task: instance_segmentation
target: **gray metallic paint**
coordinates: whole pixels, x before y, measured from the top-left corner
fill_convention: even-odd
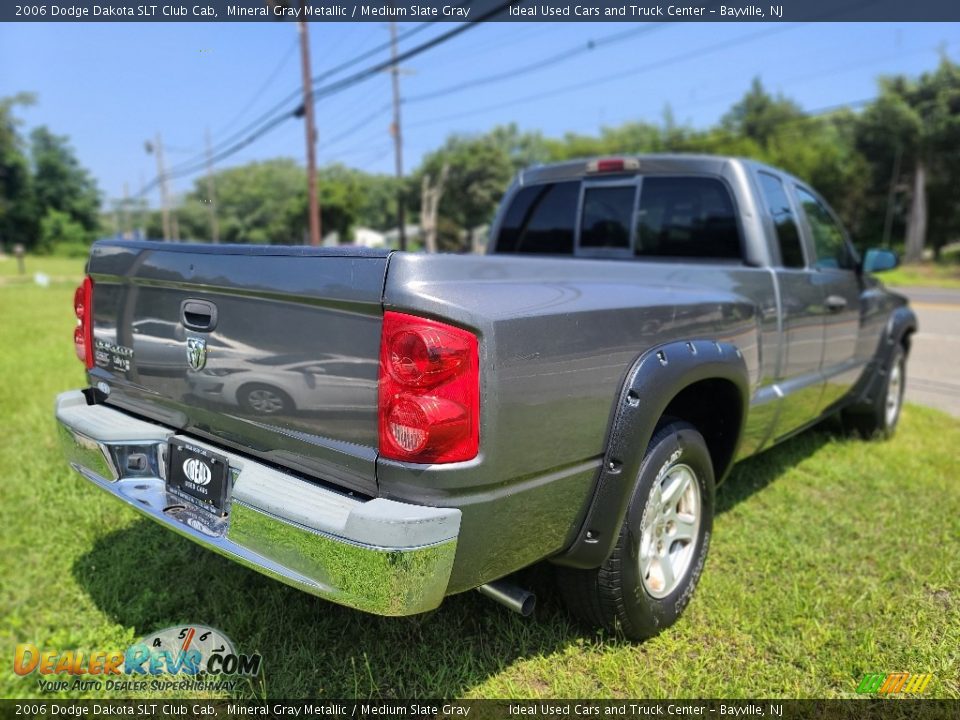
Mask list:
[[[190,397],[184,375],[160,379],[96,369],[90,379],[111,382],[110,403],[317,478],[371,495],[462,510],[461,534],[448,592],[463,591],[570,548],[593,498],[609,436],[614,432],[617,403],[631,367],[651,348],[686,340],[721,342],[740,351],[750,401],[737,459],[758,452],[849,400],[849,387],[861,379],[878,346],[886,317],[904,303],[869,276],[845,273],[839,290],[852,300],[844,314],[830,318],[824,305],[825,291],[834,279],[812,267],[802,270],[781,269],[769,215],[758,195],[754,175],[762,166],[746,161],[705,156],[640,157],[640,174],[711,175],[725,181],[738,207],[745,262],[644,261],[502,255],[471,256],[368,253],[351,248],[335,253],[305,253],[301,247],[246,253],[251,248],[211,249],[143,243],[98,243],[92,256],[97,334],[128,331],[134,317],[169,319],[187,296],[217,303],[220,323],[210,339],[252,346],[266,358],[283,352],[307,359],[329,353],[368,362],[377,356],[382,310],[391,309],[436,318],[475,331],[481,339],[481,454],[470,462],[426,467],[377,457],[375,377],[354,377],[373,384],[356,394],[362,410],[354,419],[323,411],[267,420]],[[520,188],[531,183],[582,178],[587,163],[579,161],[523,171],[505,196],[500,214]],[[791,184],[795,179],[765,167]],[[825,353],[824,340],[836,343]]]

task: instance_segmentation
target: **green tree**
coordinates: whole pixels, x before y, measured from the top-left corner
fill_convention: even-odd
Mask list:
[[[435,181],[440,175],[444,164],[450,167],[439,209],[440,217],[453,223],[461,230],[477,227],[491,220],[499,202],[514,173],[514,166],[506,147],[491,134],[477,136],[451,135],[440,149],[428,154],[414,175],[415,186],[419,189],[422,176],[427,173]]]
[[[730,132],[753,140],[762,147],[766,147],[771,138],[776,135],[783,125],[803,117],[804,113],[796,103],[780,95],[772,96],[764,88],[759,78],[754,78],[750,89],[743,98],[726,113],[721,120],[721,127]]]
[[[48,208],[40,223],[39,236],[34,249],[38,254],[49,254],[53,253],[70,257],[84,257],[89,253],[90,237],[89,231],[67,213],[53,208]]]
[[[21,93],[12,97],[0,99],[0,244],[22,244],[29,247],[35,243],[37,224],[31,170],[23,139],[19,132],[20,122],[13,112],[17,106],[29,106],[35,102],[35,96],[28,93]]]
[[[33,188],[35,201],[42,216],[46,217],[51,209],[64,213],[87,232],[88,241],[92,240],[99,225],[100,194],[95,181],[79,163],[66,137],[53,134],[43,125],[31,131],[31,157],[33,168]]]
[[[216,210],[219,218],[221,241],[229,243],[298,244],[303,243],[307,222],[306,174],[303,168],[291,159],[274,159],[221,170],[215,176],[217,192]],[[182,234],[193,239],[210,240],[210,231],[206,205],[207,191],[205,179],[199,177],[192,192],[188,193],[177,212],[184,229]],[[148,237],[159,237],[159,228],[152,216],[148,228]]]
[[[887,205],[903,191],[908,202],[893,205],[895,220],[905,224],[905,259],[912,262],[921,259],[924,247],[929,239],[937,255],[942,246],[960,233],[960,206],[955,189],[960,181],[960,160],[957,149],[960,145],[960,66],[943,56],[935,72],[925,73],[915,80],[900,76],[881,79],[881,96],[863,114],[857,133],[857,143],[864,155],[870,158],[873,201],[880,217],[886,218]]]

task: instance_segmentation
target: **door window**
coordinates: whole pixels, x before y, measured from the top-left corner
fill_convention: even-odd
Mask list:
[[[816,257],[816,266],[820,268],[853,269],[854,263],[848,248],[843,230],[823,203],[810,192],[801,187],[797,187],[797,194],[812,235]]]
[[[759,172],[758,178],[761,191],[773,221],[781,257],[781,263],[783,267],[792,268],[802,268],[806,265],[796,220],[783,184],[779,178],[766,172]]]

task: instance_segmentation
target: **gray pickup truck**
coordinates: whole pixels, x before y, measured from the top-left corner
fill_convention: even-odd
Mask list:
[[[557,565],[558,589],[572,612],[586,622],[645,639],[674,622],[687,604],[702,571],[710,540],[716,488],[736,461],[765,449],[835,412],[864,436],[892,434],[901,409],[907,352],[918,323],[903,297],[887,291],[870,273],[895,266],[895,256],[877,249],[861,261],[827,203],[803,182],[775,169],[742,159],[680,155],[607,158],[537,167],[521,172],[503,199],[485,256],[429,255],[369,249],[103,241],[95,245],[75,301],[77,354],[86,364],[90,387],[59,395],[55,407],[68,462],[88,480],[167,528],[271,577],[337,603],[384,615],[410,615],[436,608],[445,596],[477,588],[523,614],[532,610],[533,596],[506,576],[542,560]]]

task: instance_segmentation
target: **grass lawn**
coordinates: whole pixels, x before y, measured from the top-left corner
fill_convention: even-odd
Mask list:
[[[740,466],[720,493],[712,550],[696,596],[678,625],[641,646],[582,629],[570,621],[556,602],[550,572],[532,573],[541,600],[533,620],[524,620],[474,593],[448,599],[438,611],[413,619],[381,619],[329,604],[248,571],[141,518],[68,470],[57,449],[51,403],[56,392],[82,385],[84,376],[72,350],[72,284],[56,283],[48,287],[0,284],[0,578],[0,697],[40,696],[35,675],[21,679],[11,671],[15,643],[28,641],[50,649],[120,650],[147,632],[189,621],[219,627],[244,651],[264,654],[263,681],[245,690],[275,698],[318,697],[851,697],[863,673],[901,670],[935,674],[926,695],[960,698],[960,422],[932,410],[908,406],[897,439],[887,442],[850,441],[826,429],[808,432]]]
[[[904,265],[887,272],[880,273],[876,276],[887,285],[894,287],[910,286],[921,287],[936,287],[960,289],[960,264],[954,262],[937,264],[931,263]]]
[[[71,281],[81,277],[84,271],[85,259],[53,257],[45,257],[27,256],[24,260],[24,274],[20,276],[18,263],[12,255],[8,254],[5,258],[0,259],[0,284],[14,282],[32,282],[34,277],[35,273],[43,273],[47,275],[54,281],[70,279]]]

